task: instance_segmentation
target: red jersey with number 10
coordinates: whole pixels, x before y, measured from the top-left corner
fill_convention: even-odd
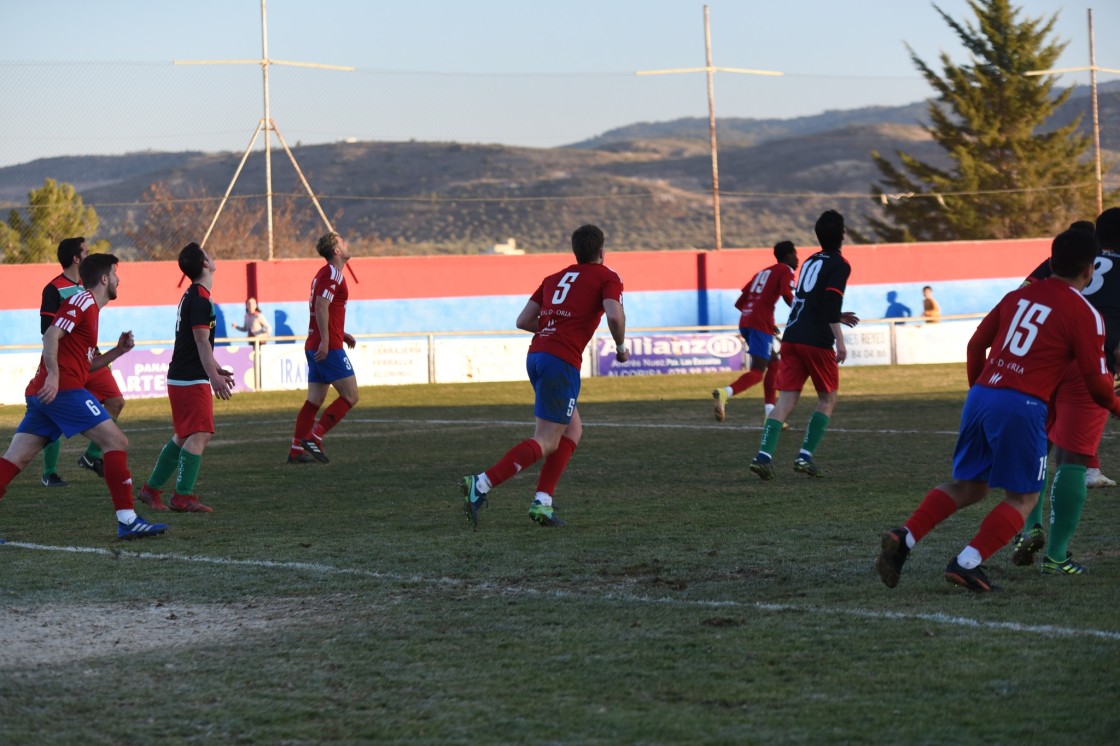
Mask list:
[[[1103,353],[1104,325],[1101,316],[1075,288],[1059,280],[1050,278],[1041,280],[1007,294],[978,326],[972,341],[991,348],[979,376],[972,380],[976,384],[994,388],[1011,388],[1047,402],[1058,385],[1068,364],[1074,362],[1083,375],[1108,376]],[[969,359],[970,374],[980,362]]]
[[[577,368],[581,368],[583,352],[598,326],[604,312],[603,301],[608,299],[622,302],[623,284],[618,274],[603,264],[573,264],[560,272],[546,277],[530,298],[540,306],[539,325],[528,352],[547,352]]]
[[[322,297],[328,301],[329,307],[328,349],[342,349],[344,344],[345,307],[349,295],[343,270],[327,263],[316,275],[311,284],[310,301],[310,318],[308,335],[305,350],[317,350],[322,339],[315,313],[316,299]]]
[[[741,311],[740,327],[753,329],[772,335],[775,327],[774,311],[779,296],[785,300],[789,306],[793,301],[794,272],[786,263],[779,262],[755,274],[743,289],[734,306]]]
[[[90,364],[96,352],[99,318],[99,306],[89,291],[82,291],[64,301],[57,311],[52,325],[66,332],[59,341],[57,356],[59,374],[58,391],[84,388],[90,373]],[[38,370],[25,391],[26,397],[38,394],[46,379],[47,371],[41,359]]]

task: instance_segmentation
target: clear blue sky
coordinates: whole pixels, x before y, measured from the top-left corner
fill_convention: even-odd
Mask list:
[[[573,142],[628,123],[707,115],[703,74],[654,79],[632,77],[637,70],[699,66],[704,63],[703,2],[696,0],[406,0],[268,0],[271,58],[355,66],[360,73],[312,72],[273,69],[273,117],[290,142],[326,142],[344,138],[450,140],[548,147]],[[7,108],[0,132],[0,167],[52,155],[140,150],[243,149],[261,110],[260,68],[214,70],[108,65],[109,61],[164,63],[178,59],[260,58],[260,0],[38,0],[2,2],[4,62],[90,61],[87,67],[34,65],[0,68],[0,91]],[[870,105],[896,105],[927,98],[929,91],[909,60],[906,43],[929,63],[942,51],[961,61],[965,52],[929,2],[908,0],[710,0],[715,65],[784,71],[782,79],[717,75],[716,106],[719,117],[785,118]],[[1088,65],[1087,8],[1094,6],[1098,66],[1120,68],[1120,4],[1114,0],[1051,2],[1020,0],[1024,15],[1035,17],[1060,11],[1055,35],[1069,42],[1059,67]],[[937,5],[957,19],[971,19],[965,0],[941,0]],[[84,114],[79,128],[68,121],[75,108]],[[1065,78],[1068,82],[1088,83],[1088,72]]]

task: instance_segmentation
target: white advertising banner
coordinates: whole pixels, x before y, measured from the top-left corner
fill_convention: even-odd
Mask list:
[[[354,370],[359,386],[428,383],[428,344],[425,338],[360,342],[354,349],[347,349],[346,353]],[[260,354],[261,366],[262,390],[286,390],[307,388],[307,364],[304,349],[301,344],[262,345]]]
[[[435,380],[440,383],[516,381],[526,379],[525,359],[532,336],[527,334],[521,338],[454,338],[437,340],[435,344]]]
[[[861,324],[853,328],[844,327],[843,332],[847,350],[847,359],[844,366],[881,365],[889,365],[891,361],[891,331],[888,324]]]
[[[28,384],[35,375],[39,364],[41,352],[13,352],[15,353],[4,353],[0,367],[0,404],[23,404],[25,400],[24,392]]]
[[[952,321],[914,325],[900,325],[896,330],[896,360],[898,364],[914,364],[964,362],[967,360],[967,344],[979,324],[979,320],[971,320]]]

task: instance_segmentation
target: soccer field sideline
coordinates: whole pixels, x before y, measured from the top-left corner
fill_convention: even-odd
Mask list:
[[[1120,642],[1120,631],[980,620],[941,613],[910,613],[869,609],[719,600],[693,600],[650,596],[611,591],[600,594],[538,589],[517,585],[502,585],[491,582],[481,584],[448,577],[429,577],[358,569],[320,563],[290,562],[270,560],[243,560],[195,555],[167,554],[77,546],[59,546],[0,540],[0,545],[6,548],[40,551],[99,555],[122,559],[171,561],[346,576],[357,576],[377,580],[480,591],[486,594],[532,596],[587,601],[620,602],[637,605],[666,604],[688,607],[751,610],[768,613],[799,613],[821,616],[841,615],[866,619],[897,621],[923,621],[947,626],[1007,631],[1053,637],[1092,638]]]

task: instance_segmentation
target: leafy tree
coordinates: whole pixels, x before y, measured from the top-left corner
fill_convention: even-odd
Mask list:
[[[53,263],[56,259],[57,245],[64,237],[91,236],[97,232],[99,219],[94,208],[85,206],[73,185],[47,178],[42,187],[28,192],[27,218],[18,210],[13,209],[9,213],[7,224],[0,228],[0,245],[6,263]],[[90,241],[91,251],[104,252],[110,247],[107,241]]]
[[[967,64],[953,64],[946,52],[940,55],[940,74],[910,50],[911,59],[937,94],[928,107],[931,123],[926,129],[947,156],[947,167],[923,162],[901,151],[895,151],[899,165],[875,151],[871,154],[884,179],[870,191],[882,204],[886,220],[868,219],[881,240],[894,241],[1020,238],[1051,235],[1067,227],[1072,221],[1096,216],[1094,166],[1084,157],[1091,141],[1077,132],[1080,118],[1061,128],[1045,130],[1045,122],[1070,95],[1070,89],[1054,96],[1055,76],[1027,76],[1028,72],[1052,68],[1066,43],[1048,40],[1057,17],[1021,19],[1009,0],[968,0],[977,22],[959,23],[935,5],[935,9],[958,36],[971,57]]]

